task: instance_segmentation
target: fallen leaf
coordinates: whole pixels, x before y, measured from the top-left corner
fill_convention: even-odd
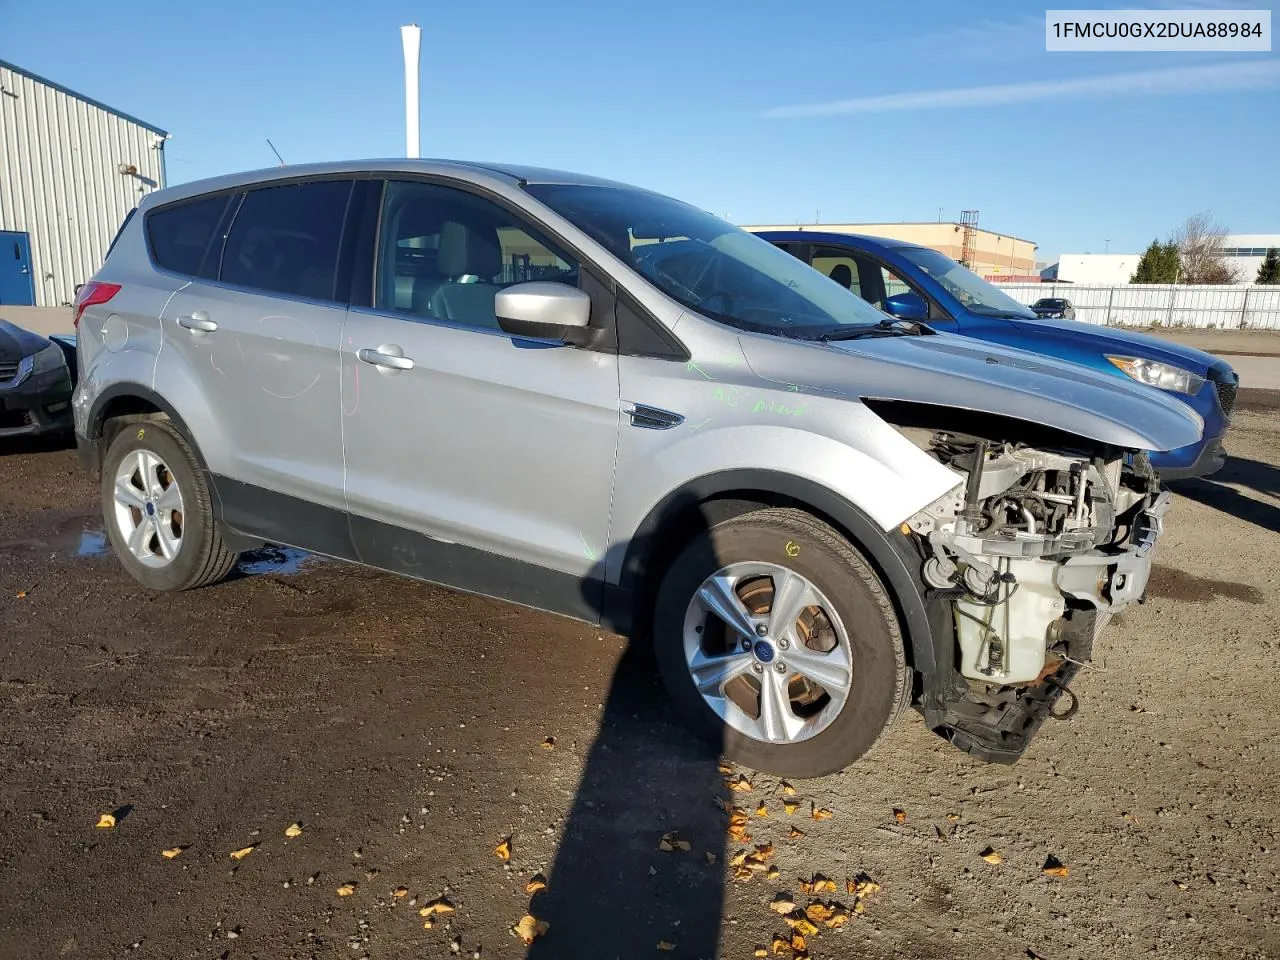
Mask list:
[[[847,910],[841,906],[837,905],[835,911],[826,922],[826,926],[831,929],[835,929],[844,925],[850,919]]]
[[[28,595],[27,591],[19,591],[16,595],[17,598],[20,599],[26,598]]]
[[[983,860],[990,864],[997,865],[1002,863],[1003,858],[1001,854],[993,849],[989,845],[980,855]]]
[[[545,750],[554,750],[556,743],[554,736],[548,736],[540,743],[540,747]]]
[[[815,821],[823,821],[832,818],[833,814],[830,809],[822,808],[817,808],[816,806],[812,806],[811,815]]]
[[[793,933],[790,943],[791,949],[797,954],[801,953],[807,949],[807,942],[804,935],[797,933]]]
[[[792,826],[789,833],[789,839],[795,840],[804,837],[806,834],[801,830],[794,826]]]
[[[753,788],[751,783],[745,775],[739,774],[737,778],[726,781],[726,785],[729,790],[737,792],[751,792]]]
[[[708,851],[704,854],[707,863],[713,865],[717,862],[717,855]]]
[[[783,937],[775,935],[771,945],[774,955],[785,952],[790,952],[791,949],[789,940]]]
[[[906,812],[903,810],[898,808],[894,808],[893,813],[895,820],[899,823],[905,823],[907,816]]]
[[[667,833],[663,836],[660,842],[659,849],[668,852],[678,849],[686,852],[692,848],[690,842],[680,839],[675,831]]]
[[[755,856],[761,860],[769,860],[774,854],[774,848],[772,842],[756,845],[755,852]]]
[[[719,772],[724,775],[729,775],[733,773],[733,766],[724,761],[721,761],[718,766]]]
[[[881,889],[880,885],[862,873],[855,880],[846,880],[846,889],[848,893],[855,896],[860,900],[877,892]]]
[[[341,897],[346,897],[354,894],[356,887],[355,883],[348,882],[343,884],[337,888],[337,895]]]
[[[784,811],[789,815],[793,815],[800,806],[800,801],[792,800],[783,800]]]
[[[495,848],[495,853],[498,858],[504,861],[509,861],[511,856],[511,837],[507,836]]]
[[[1067,877],[1069,874],[1069,868],[1061,862],[1058,858],[1051,854],[1047,858],[1042,868],[1042,873],[1048,876],[1059,877]]]
[[[796,903],[786,893],[778,893],[768,905],[771,910],[781,915],[789,914],[796,909]]]
[[[755,813],[756,817],[768,817],[768,809],[765,803],[761,802],[757,807]]]
[[[785,922],[797,933],[806,937],[815,935],[819,932],[819,928],[809,921],[802,911],[797,910],[784,918]]]
[[[781,785],[784,795],[793,796],[797,793],[795,789],[788,781],[782,781]]]
[[[747,881],[752,879],[753,875],[752,871],[744,866],[735,869],[733,876],[734,879],[740,881]]]
[[[294,838],[301,835],[303,831],[300,823],[294,822],[284,830],[285,837]]]
[[[808,919],[815,923],[821,923],[827,921],[835,912],[834,908],[820,901],[816,901],[809,904],[805,909],[805,914]]]
[[[765,958],[768,956],[768,952],[767,948],[763,947],[756,947],[752,955],[757,958]]]
[[[960,815],[953,813],[947,815],[948,821],[954,822],[960,820]]]
[[[168,859],[173,859],[180,855],[186,848],[185,846],[176,846],[162,851],[162,856]]]
[[[732,867],[736,867],[743,866],[748,855],[748,851],[744,850],[739,850],[733,855],[729,861],[729,865]]]
[[[433,929],[435,925],[435,921],[431,918],[427,918],[423,923],[423,929]]]
[[[422,907],[419,911],[420,916],[428,917],[456,912],[454,907],[445,896],[440,896]]]
[[[396,888],[392,892],[392,896],[396,898],[405,898],[408,894],[408,888],[401,886]]]
[[[657,944],[657,951],[668,952],[673,951],[677,948],[675,945],[664,940],[660,940]]]
[[[230,855],[231,859],[239,860],[243,859],[253,852],[257,845],[250,845],[231,852]]]
[[[865,902],[862,898],[855,901],[854,908],[854,914],[861,915],[865,913]]]
[[[101,814],[96,826],[99,829],[111,829],[115,827],[117,822],[116,817],[112,814]]]
[[[766,874],[767,879],[772,880],[778,880],[780,877],[780,869],[775,865],[770,865]]]
[[[545,921],[537,919],[531,915],[525,915],[512,929],[513,933],[522,940],[525,945],[530,945],[537,937],[547,934],[550,925]]]
[[[547,885],[545,877],[540,871],[532,876],[525,886],[526,892],[530,894],[545,890]]]
[[[837,892],[837,884],[832,880],[817,872],[810,880],[802,880],[800,883],[801,890],[807,894],[819,894],[825,892]]]

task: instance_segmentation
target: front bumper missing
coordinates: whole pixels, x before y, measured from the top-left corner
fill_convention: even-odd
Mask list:
[[[1163,532],[1163,519],[1172,504],[1172,493],[1163,491],[1152,505],[1138,515],[1128,548],[1120,552],[1097,550],[1069,558],[1057,571],[1056,580],[1059,589],[1071,597],[1088,603],[1102,614],[1114,615],[1134,603],[1140,603],[1144,599],[1153,563],[1155,543]]]
[[[1051,717],[1063,718],[1075,712],[1076,700],[1067,687],[1092,655],[1094,643],[1114,615],[1132,604],[1144,602],[1154,558],[1154,549],[1163,529],[1163,520],[1173,496],[1165,490],[1137,517],[1126,547],[1111,551],[1097,550],[1071,558],[1057,570],[1057,585],[1077,603],[1058,639],[1066,646],[1066,657],[1053,673],[1036,685],[1000,687],[966,683],[955,666],[953,644],[939,645],[939,669],[925,676],[920,705],[928,726],[955,746],[986,762],[1012,764],[1023,754],[1041,725]],[[930,618],[936,630],[948,630],[955,636],[949,597],[930,599]],[[1072,702],[1066,711],[1055,708],[1065,693]]]

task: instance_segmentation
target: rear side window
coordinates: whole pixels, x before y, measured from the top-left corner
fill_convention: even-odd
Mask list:
[[[197,275],[206,252],[229,199],[228,195],[216,195],[161,209],[149,214],[146,219],[147,233],[153,259],[158,266],[173,272],[190,276]]]
[[[129,211],[117,230],[110,243],[104,255],[104,263],[109,257],[134,216],[136,212],[136,207]]]
[[[226,283],[268,292],[324,300],[333,300],[341,236],[353,181],[343,180],[294,184],[256,189],[246,195],[232,225],[223,253],[220,280]]]

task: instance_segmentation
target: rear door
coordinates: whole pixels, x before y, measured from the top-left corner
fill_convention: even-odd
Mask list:
[[[383,568],[590,619],[598,617],[620,415],[616,354],[513,337],[497,328],[493,297],[500,288],[525,280],[557,281],[588,288],[587,276],[533,224],[491,200],[454,187],[422,182],[388,182],[381,204],[371,307],[352,307],[342,340],[344,444],[352,534],[360,560]],[[597,301],[593,294],[592,324],[597,324]]]
[[[348,553],[343,484],[338,347],[345,315],[346,284],[338,282],[342,238],[354,182],[351,177],[259,186],[231,198],[218,239],[198,268],[200,275],[171,298],[162,316],[165,352],[157,368],[157,387],[163,395],[182,390],[180,383],[161,388],[160,376],[190,376],[199,382],[204,402],[214,409],[219,436],[202,438],[202,452],[212,472],[227,522],[234,528],[276,541],[337,554]]]

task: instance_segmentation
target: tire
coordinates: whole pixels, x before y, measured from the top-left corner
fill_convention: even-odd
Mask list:
[[[101,498],[105,529],[117,558],[129,575],[148,588],[168,593],[210,585],[224,579],[235,566],[239,556],[226,546],[214,520],[206,477],[187,441],[165,420],[129,422],[113,437],[102,464]],[[146,538],[141,557],[129,544],[130,529],[138,533],[141,519],[151,509],[154,526],[138,534],[139,543]],[[143,472],[152,478],[145,489],[140,482]],[[129,489],[118,495],[118,480]],[[130,478],[121,480],[122,471],[129,472]],[[149,493],[160,493],[143,503]]]
[[[794,778],[818,777],[844,769],[866,753],[899,717],[910,700],[911,672],[906,662],[901,631],[890,595],[864,557],[833,528],[798,509],[769,509],[748,513],[718,524],[695,537],[677,557],[664,576],[656,597],[653,637],[658,666],[670,695],[691,726],[733,761],[765,773]],[[799,575],[815,591],[796,595],[823,601],[802,608],[811,619],[803,646],[793,640],[784,648],[771,620],[766,636],[745,640],[743,628],[735,631],[707,609],[700,588],[722,570],[735,596],[744,591],[752,598],[767,589],[768,601],[756,615],[767,619],[774,609],[775,585]],[[748,734],[752,719],[728,704],[725,696],[709,699],[701,693],[693,675],[693,663],[715,634],[723,654],[746,666],[734,681],[739,693],[756,684],[757,729]],[[815,707],[791,696],[799,684],[811,698],[812,684],[803,682],[803,668],[836,678],[831,689],[840,690],[841,677],[847,679],[847,692],[840,703],[824,691],[827,705],[801,723],[810,724],[801,736],[766,739],[763,684],[772,667],[780,679],[771,703],[787,705],[779,724],[795,724],[798,713]],[[837,640],[826,654],[810,646],[825,636]],[[766,587],[751,587],[764,582],[756,567],[773,569]],[[789,656],[797,656],[802,666],[782,663]],[[712,664],[704,652],[699,668]]]

